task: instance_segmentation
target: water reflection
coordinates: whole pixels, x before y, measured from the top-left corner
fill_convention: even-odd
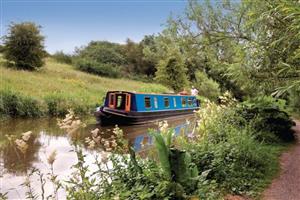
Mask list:
[[[73,151],[75,144],[83,149],[83,152],[88,155],[87,160],[91,167],[93,158],[98,152],[93,150],[87,149],[87,144],[84,143],[86,137],[90,136],[90,131],[96,128],[98,128],[105,133],[107,137],[111,136],[113,127],[102,127],[95,125],[93,120],[88,119],[89,123],[85,128],[78,132],[68,135],[58,128],[56,119],[44,118],[46,119],[33,119],[23,120],[17,119],[4,121],[0,122],[0,170],[2,175],[0,178],[1,187],[0,192],[4,193],[8,192],[8,197],[11,199],[24,197],[26,190],[20,186],[24,181],[28,170],[33,167],[38,168],[43,173],[47,174],[49,171],[49,166],[47,163],[47,157],[53,150],[57,150],[57,158],[54,164],[54,170],[60,180],[65,180],[72,173],[70,167],[78,161],[76,155]],[[157,129],[157,122],[140,126],[125,126],[121,127],[126,137],[137,152],[146,155],[148,150],[151,146],[153,141],[148,133],[148,129]],[[170,119],[168,121],[169,125],[174,128],[176,135],[183,134],[188,134],[195,120],[193,116]],[[21,154],[17,149],[13,139],[11,143],[6,137],[20,138],[21,134],[29,130],[32,131],[32,135],[28,143],[29,147],[25,155]],[[36,188],[36,190],[40,190],[38,177],[33,177],[32,181]],[[64,198],[66,193],[59,190],[59,197]],[[51,186],[46,186],[46,188]]]

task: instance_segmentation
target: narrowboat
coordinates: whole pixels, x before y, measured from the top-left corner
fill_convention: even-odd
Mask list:
[[[106,95],[105,101],[103,106],[97,108],[94,114],[96,118],[97,122],[103,125],[112,125],[116,124],[120,125],[141,124],[146,123],[160,119],[171,117],[179,115],[188,115],[193,114],[193,110],[198,110],[200,106],[200,102],[196,98],[195,96],[186,95],[168,94],[151,94],[139,93],[123,91],[109,91]]]

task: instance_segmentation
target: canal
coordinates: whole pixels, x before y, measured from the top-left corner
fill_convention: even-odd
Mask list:
[[[44,118],[40,119],[13,119],[0,122],[0,182],[1,186],[0,193],[5,194],[6,192],[9,199],[25,199],[26,189],[21,184],[25,182],[28,171],[35,167],[45,174],[49,173],[50,167],[47,161],[47,157],[55,150],[57,154],[53,167],[55,173],[60,181],[68,180],[73,170],[72,167],[77,161],[76,153],[73,151],[75,145],[80,148],[86,156],[86,162],[91,170],[95,167],[93,163],[95,157],[101,150],[94,150],[88,149],[85,143],[85,138],[91,135],[90,131],[98,128],[108,135],[112,134],[113,127],[103,127],[96,125],[94,119],[83,119],[87,126],[74,134],[67,134],[57,126],[57,120],[53,118]],[[123,130],[125,137],[133,147],[135,151],[143,156],[147,156],[148,149],[151,149],[153,141],[148,133],[150,129],[157,129],[157,122],[155,123],[149,123],[145,125],[133,126],[121,126],[120,128]],[[187,134],[193,130],[196,125],[194,116],[170,118],[167,120],[170,127],[174,129],[176,135],[181,134]],[[28,143],[28,149],[24,155],[17,150],[14,140],[20,137],[23,132],[32,131],[31,137]],[[37,194],[41,191],[40,186],[39,177],[32,176],[30,181]],[[46,194],[53,189],[51,183],[45,183]],[[65,191],[61,189],[58,193],[59,199],[65,199]]]

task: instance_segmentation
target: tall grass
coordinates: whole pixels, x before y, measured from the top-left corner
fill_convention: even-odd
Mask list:
[[[16,116],[38,116],[47,114],[52,115],[61,115],[67,113],[67,108],[71,108],[78,113],[87,113],[96,106],[103,103],[103,98],[108,90],[121,90],[141,92],[166,92],[168,89],[158,84],[152,84],[139,82],[126,79],[117,79],[105,78],[89,74],[75,70],[73,66],[56,62],[55,60],[50,58],[46,59],[46,65],[41,69],[37,71],[31,72],[6,68],[3,63],[4,60],[0,56],[0,68],[1,72],[0,85],[1,96],[0,105],[1,114]],[[7,111],[8,98],[16,99],[22,105],[31,107],[35,105],[35,108],[39,112],[32,114],[26,110],[25,114],[19,106],[18,111],[13,113]]]

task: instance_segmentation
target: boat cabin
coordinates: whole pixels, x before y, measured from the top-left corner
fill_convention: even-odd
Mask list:
[[[129,112],[130,111],[142,112],[157,111],[177,110],[184,109],[195,109],[199,107],[199,104],[195,96],[184,95],[166,94],[152,94],[134,93],[122,91],[112,91],[107,93],[104,106],[113,109],[121,110]]]
[[[199,101],[197,100],[195,96],[186,95],[166,94],[152,94],[136,93],[124,91],[109,91],[106,96],[105,101],[103,106],[97,108],[94,114],[98,123],[101,123],[102,125],[121,124],[138,124],[147,123],[147,122],[180,115],[184,115],[193,114],[193,110],[198,110],[200,105]]]

